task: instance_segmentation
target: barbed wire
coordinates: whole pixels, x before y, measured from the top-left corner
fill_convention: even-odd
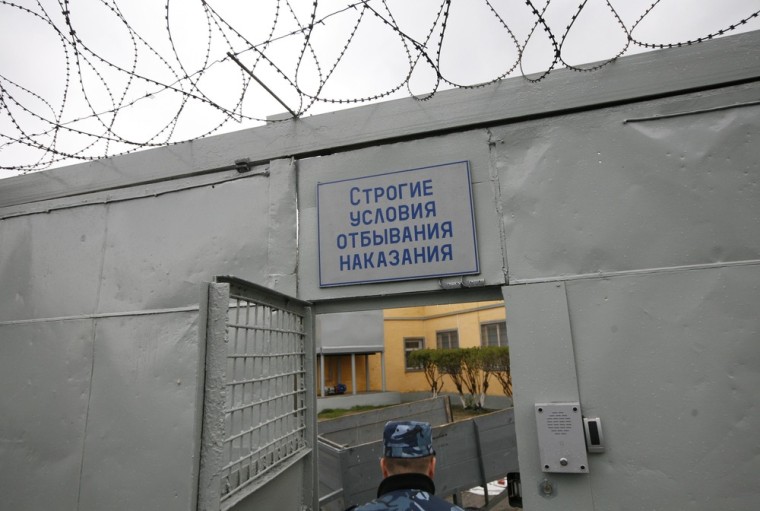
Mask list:
[[[78,161],[86,161],[193,140],[227,130],[259,125],[284,108],[290,114],[277,120],[304,116],[317,110],[371,102],[407,94],[423,102],[445,88],[479,88],[516,75],[537,83],[559,67],[579,72],[596,71],[629,52],[697,44],[757,24],[760,11],[750,0],[736,7],[726,22],[689,35],[684,13],[662,15],[669,28],[653,34],[643,26],[667,8],[668,0],[583,0],[576,4],[547,0],[435,0],[411,3],[400,0],[321,1],[317,0],[260,0],[254,3],[200,0],[167,0],[155,11],[155,2],[92,0],[87,4],[66,0],[0,1],[0,37],[4,57],[0,62],[0,169],[29,172]],[[458,77],[453,64],[460,53],[465,61],[480,59],[488,63],[484,79],[476,72],[465,74],[473,83]],[[604,41],[585,44],[586,51],[593,47],[594,64],[571,64],[583,51],[568,49],[572,41],[592,38],[604,33]],[[680,36],[674,27],[686,30]]]

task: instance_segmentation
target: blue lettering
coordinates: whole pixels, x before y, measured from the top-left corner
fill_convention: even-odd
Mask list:
[[[453,226],[451,221],[446,221],[441,224],[441,238],[452,237],[453,237]]]
[[[427,239],[425,234],[425,224],[420,224],[422,225],[415,224],[414,227],[414,241],[418,241],[422,240],[423,241]]]
[[[412,220],[423,217],[422,203],[417,203],[413,204],[411,207],[411,214],[410,216]]]
[[[415,247],[414,250],[414,260],[415,264],[424,263],[426,262],[426,253],[425,248],[427,247]]]
[[[355,206],[359,205],[361,203],[360,199],[354,197],[355,191],[358,195],[358,192],[361,190],[357,187],[352,187],[350,190],[350,203]]]
[[[436,210],[435,201],[429,201],[425,203],[425,213],[426,213],[425,217],[427,218],[431,216],[435,217],[436,215]]]
[[[374,268],[373,258],[374,252],[367,252],[369,253],[364,253],[364,268]]]

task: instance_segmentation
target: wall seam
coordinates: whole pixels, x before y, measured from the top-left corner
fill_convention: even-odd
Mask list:
[[[97,313],[44,318],[38,318],[19,320],[0,321],[0,326],[50,322],[67,321],[94,319],[101,319],[117,317],[129,317],[150,315],[169,314],[181,312],[192,312],[201,309],[198,305],[163,309],[158,309],[118,312]]]
[[[80,507],[83,484],[83,478],[86,448],[87,444],[87,435],[93,383],[94,379],[95,357],[95,348],[97,324],[97,319],[93,317],[91,324],[91,363],[89,379],[87,404],[85,414],[83,437],[81,454],[78,486],[77,495],[77,511]]]
[[[507,237],[504,222],[504,208],[502,199],[501,186],[498,169],[496,163],[496,156],[493,150],[494,146],[505,142],[500,139],[494,139],[492,130],[487,127],[486,132],[488,136],[489,171],[494,197],[495,209],[498,216],[498,225],[502,257],[502,270],[504,278],[504,282],[509,282],[509,268],[507,248]]]
[[[686,271],[693,271],[710,269],[760,265],[760,259],[752,260],[718,263],[712,263],[656,268],[652,268],[636,270],[628,270],[582,274],[566,275],[510,280],[507,285],[512,286],[545,283],[595,279],[606,279],[620,277],[635,276],[655,274],[672,273]]]
[[[72,204],[66,204],[33,210],[13,213],[4,216],[0,216],[0,221],[8,219],[39,214],[46,214],[55,211],[70,209],[81,207],[102,205],[157,197],[203,187],[213,187],[217,185],[252,177],[269,176],[269,170],[260,172],[248,173],[223,179],[194,184],[168,190],[141,193],[137,195],[125,197],[106,197],[102,199],[80,202]],[[111,189],[98,190],[77,195],[56,197],[33,202],[27,204],[37,204],[41,202],[69,199],[83,195],[96,194],[117,190],[123,190],[144,185],[144,183],[135,183],[137,184]],[[158,182],[152,181],[147,184],[163,183],[173,181],[177,179],[166,179],[168,180]],[[182,177],[196,177],[195,175]],[[10,208],[15,206],[7,206]]]

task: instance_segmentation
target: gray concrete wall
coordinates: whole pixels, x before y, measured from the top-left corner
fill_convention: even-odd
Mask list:
[[[0,490],[4,504],[19,509],[192,509],[196,498],[205,325],[198,311],[205,289],[201,284],[219,274],[233,274],[295,294],[295,172],[287,159],[270,175],[227,172],[213,178],[189,179],[0,208],[0,379],[2,383],[0,431]]]
[[[555,117],[491,129],[495,143],[492,154],[502,191],[510,283],[522,283],[537,279],[746,261],[754,261],[760,253],[760,202],[757,195],[758,153],[760,106],[753,101],[757,96],[758,84],[750,84]]]
[[[755,480],[760,468],[758,443],[752,440],[754,425],[760,422],[756,393],[760,385],[760,314],[760,282],[757,265],[705,269],[694,273],[680,272],[616,278],[603,281],[576,281],[567,285],[580,393],[586,415],[602,417],[609,450],[603,455],[590,455],[591,491],[597,509],[612,508],[620,502],[620,494],[634,498],[633,486],[647,490],[635,493],[639,508],[672,508],[752,510],[760,503]]]
[[[4,506],[16,509],[134,509],[135,502],[148,509],[189,509],[195,497],[197,385],[203,374],[198,358],[198,312],[191,311],[149,315],[110,316],[87,319],[45,320],[0,325],[0,370],[4,389],[0,396],[0,407],[3,411],[0,475]]]
[[[521,472],[526,509],[713,509],[717,505],[739,510],[755,509],[760,503],[752,478],[760,469],[760,450],[748,425],[760,422],[756,389],[760,387],[760,177],[760,107],[755,102],[760,86],[752,84],[539,120],[491,130],[501,142],[494,146],[494,162],[500,173],[511,285],[505,291],[512,359]],[[539,466],[533,402],[580,400],[585,415],[602,417],[607,452],[589,456],[589,476],[542,473]],[[547,477],[557,491],[547,498],[536,488]]]

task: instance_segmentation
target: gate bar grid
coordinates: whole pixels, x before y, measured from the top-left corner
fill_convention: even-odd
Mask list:
[[[288,467],[300,462],[303,466],[305,507],[316,508],[316,472],[313,451],[316,435],[313,342],[313,318],[310,304],[233,277],[217,277],[209,289],[203,435],[201,451],[198,509],[213,511],[227,510],[275,478]]]

